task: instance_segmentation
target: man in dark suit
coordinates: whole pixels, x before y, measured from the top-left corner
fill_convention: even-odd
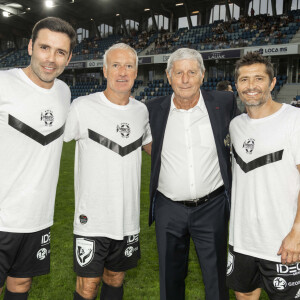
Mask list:
[[[200,53],[192,49],[182,48],[174,52],[169,58],[166,73],[174,92],[172,96],[166,96],[151,100],[147,103],[153,140],[150,191],[151,202],[150,206],[149,225],[155,220],[156,224],[156,234],[159,257],[160,275],[160,300],[181,300],[185,298],[185,278],[187,274],[190,236],[194,243],[202,272],[206,295],[206,300],[229,300],[229,295],[226,286],[226,275],[227,227],[229,218],[231,177],[230,164],[230,144],[228,130],[230,121],[237,113],[236,102],[233,93],[213,91],[207,92],[200,89],[204,76],[205,68]]]

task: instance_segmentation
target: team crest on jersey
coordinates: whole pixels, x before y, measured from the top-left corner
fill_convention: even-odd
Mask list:
[[[45,126],[49,126],[49,127],[53,125],[54,119],[53,111],[49,110],[45,110],[45,111],[41,113],[41,121],[44,121],[45,125]]]
[[[229,250],[228,253],[227,268],[227,276],[228,276],[233,272],[234,268],[234,261],[235,257]]]
[[[251,138],[247,139],[243,144],[243,149],[244,147],[247,154],[252,154],[252,153],[254,149],[255,143],[255,139]]]
[[[130,131],[130,127],[128,123],[121,123],[119,126],[118,124],[116,130],[118,133],[119,131],[121,135],[122,137],[123,138],[128,138],[130,134],[131,130]]]
[[[82,267],[86,266],[87,265],[93,260],[95,249],[95,241],[86,239],[84,238],[76,238],[76,257],[78,264]]]

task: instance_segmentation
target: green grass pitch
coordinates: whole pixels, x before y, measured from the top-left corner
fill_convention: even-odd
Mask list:
[[[72,300],[76,277],[73,271],[73,259],[72,250],[73,236],[72,232],[73,224],[74,202],[73,181],[74,159],[74,150],[75,142],[64,144],[62,156],[59,181],[57,191],[54,225],[51,230],[51,273],[47,275],[34,278],[31,290],[29,296],[29,300]],[[140,235],[141,253],[142,257],[137,268],[128,271],[125,278],[124,287],[124,300],[159,300],[158,260],[154,226],[148,227],[149,196],[148,192],[150,173],[150,157],[143,153],[142,179],[141,194],[141,231]],[[195,252],[191,241],[191,248],[189,260],[189,271],[186,283],[186,300],[205,300],[203,281]],[[232,290],[230,299],[235,299]],[[264,294],[260,299],[268,299]],[[0,298],[3,299],[3,293]]]

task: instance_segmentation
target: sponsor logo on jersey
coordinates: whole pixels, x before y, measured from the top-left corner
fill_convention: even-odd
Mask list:
[[[228,250],[228,254],[227,269],[227,276],[228,276],[233,272],[234,268],[234,262],[235,256],[229,251]]]
[[[281,277],[277,277],[273,280],[273,284],[276,289],[280,290],[284,290],[286,288],[287,284],[286,280]]]
[[[126,257],[130,257],[132,256],[134,252],[138,250],[138,247],[135,247],[135,248],[131,246],[127,247],[124,253]]]
[[[290,265],[276,264],[276,267],[278,275],[299,275],[300,273],[300,263],[298,263]]]
[[[86,266],[87,265],[93,260],[95,249],[95,241],[83,238],[76,238],[76,257],[78,264],[82,267]]]
[[[252,154],[252,153],[254,149],[255,143],[255,139],[251,138],[247,139],[243,144],[243,147],[245,150],[247,154]]]
[[[127,244],[128,245],[138,242],[139,238],[139,235],[138,234],[129,236],[128,235]]]
[[[227,134],[224,140],[224,143],[225,147],[230,147],[230,136],[231,135]]]
[[[85,224],[86,224],[88,220],[87,216],[86,216],[82,214],[79,216],[80,223],[84,225]]]
[[[290,282],[289,281],[288,286],[298,286],[300,283],[300,281],[296,281],[294,282]]]
[[[300,298],[300,289],[299,289],[294,298],[296,299]]]
[[[50,244],[50,238],[51,240],[50,232],[47,234],[42,235],[41,242],[41,246],[43,246],[49,244]]]
[[[44,260],[46,257],[48,253],[47,249],[45,248],[41,248],[37,253],[37,259],[40,260]]]
[[[42,111],[41,116],[41,121],[44,121],[45,125],[45,126],[49,126],[49,127],[53,125],[54,120],[54,116],[52,111],[51,110],[47,110],[43,113]]]
[[[117,125],[116,131],[119,132],[120,132],[122,138],[128,138],[130,134],[131,130],[130,131],[130,127],[128,123],[122,123],[119,125]]]

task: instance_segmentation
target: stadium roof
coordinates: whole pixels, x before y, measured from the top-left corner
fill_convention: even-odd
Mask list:
[[[53,0],[54,4],[53,8],[47,8],[45,4],[45,0],[0,0],[0,39],[13,35],[21,37],[29,37],[33,26],[38,20],[48,16],[54,16],[62,18],[68,21],[76,28],[88,28],[92,18],[98,26],[103,23],[114,26],[117,17],[116,14],[121,14],[124,19],[130,19],[139,22],[140,18],[144,14],[150,16],[149,11],[145,12],[144,9],[149,8],[156,14],[161,14],[169,17],[172,11],[175,18],[181,17],[186,15],[184,6],[175,6],[176,3],[185,2],[188,8],[189,12],[204,10],[214,4],[220,3],[224,4],[226,0],[145,0]],[[9,13],[9,17],[5,17],[1,14],[4,12]],[[242,0],[229,1],[230,2],[238,2]]]

